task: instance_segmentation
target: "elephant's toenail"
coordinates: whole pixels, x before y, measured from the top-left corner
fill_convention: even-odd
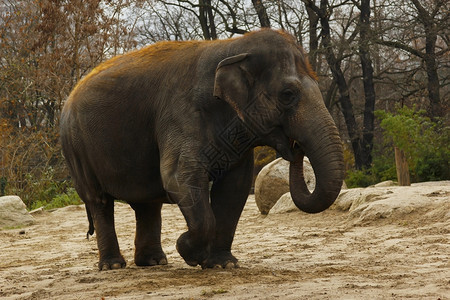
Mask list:
[[[121,269],[122,267],[123,266],[119,263],[115,263],[111,265],[111,269]]]
[[[237,263],[236,266],[233,262],[229,262],[225,265],[225,269],[232,269],[236,267],[237,267]]]

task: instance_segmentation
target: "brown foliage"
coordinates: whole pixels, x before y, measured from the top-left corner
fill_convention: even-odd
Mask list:
[[[38,183],[47,180],[63,180],[67,175],[58,141],[58,126],[60,111],[65,100],[77,81],[107,56],[117,54],[135,46],[132,35],[119,21],[120,10],[130,4],[125,0],[110,1],[92,0],[23,0],[21,1],[0,1],[0,8],[0,130],[0,176],[7,180],[6,192],[19,194],[23,198],[29,198]],[[31,201],[46,199],[27,199]]]

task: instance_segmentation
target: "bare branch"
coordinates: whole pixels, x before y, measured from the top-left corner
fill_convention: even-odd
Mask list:
[[[378,44],[387,46],[403,50],[414,55],[423,59],[425,57],[425,53],[423,53],[415,49],[400,42],[392,41],[386,41],[378,39],[374,39],[374,42]]]

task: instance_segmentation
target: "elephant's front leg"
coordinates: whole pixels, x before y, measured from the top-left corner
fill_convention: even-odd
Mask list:
[[[216,231],[209,259],[201,266],[204,268],[213,268],[217,267],[230,268],[238,267],[238,262],[231,252],[231,248],[236,228],[241,214],[249,194],[252,182],[253,170],[253,151],[250,151],[242,160],[240,165],[229,171],[223,177],[215,179],[211,192],[211,203],[216,221]]]
[[[161,247],[161,213],[162,203],[155,202],[157,203],[130,203],[130,205],[135,211],[136,220],[135,255],[135,264],[138,266],[146,266],[163,265],[167,264],[167,258]]]
[[[208,179],[207,174],[201,166],[191,165],[179,160],[177,166],[170,171],[170,168],[160,168],[163,170],[162,175],[164,186],[171,201],[178,205],[187,223],[188,231],[182,234],[177,241],[177,250],[189,266],[202,265],[209,256],[211,244],[213,240],[215,231],[215,218],[209,200],[209,196]]]

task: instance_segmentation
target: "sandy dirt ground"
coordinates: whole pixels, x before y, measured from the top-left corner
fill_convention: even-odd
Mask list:
[[[134,238],[134,214],[127,204],[116,203],[116,226],[122,253],[128,262],[125,269],[99,272],[96,266],[98,257],[95,236],[86,240],[87,220],[83,206],[73,206],[34,215],[36,221],[35,225],[17,229],[0,230],[0,299],[7,299],[435,299],[450,299],[450,222],[448,213],[450,206],[450,193],[432,192],[427,194],[430,198],[430,209],[441,209],[442,213],[429,215],[426,210],[414,210],[404,215],[393,218],[382,217],[363,224],[355,224],[348,211],[333,209],[314,215],[309,215],[299,212],[262,216],[257,209],[253,196],[250,196],[240,221],[233,246],[233,252],[240,262],[240,268],[231,270],[217,269],[204,270],[186,265],[175,249],[176,238],[187,229],[185,222],[176,206],[163,206],[163,246],[169,261],[169,265],[141,268],[133,264]]]

